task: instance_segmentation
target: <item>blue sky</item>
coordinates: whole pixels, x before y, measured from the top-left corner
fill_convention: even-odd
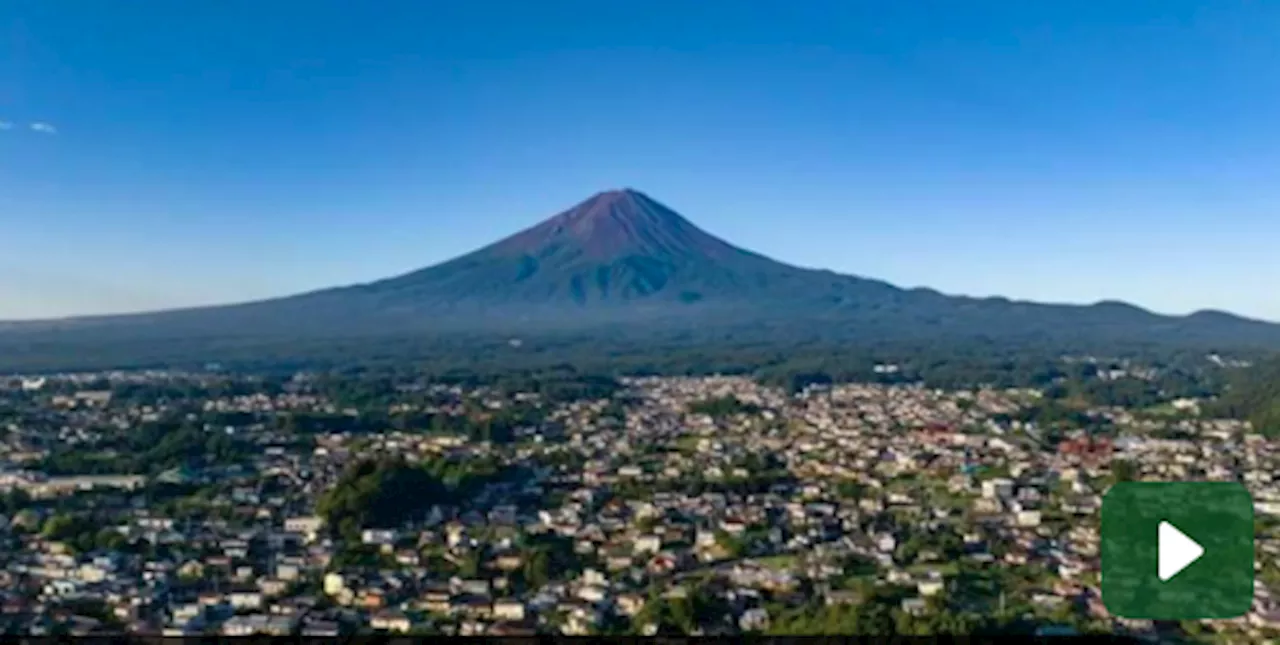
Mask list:
[[[1069,302],[1123,299],[1166,313],[1215,307],[1280,321],[1280,78],[1280,3],[1260,1],[1115,0],[1110,2],[774,0],[627,1],[241,0],[174,2],[86,0],[74,4],[10,0],[0,15],[0,318],[42,317],[236,301],[379,278],[442,261],[550,216],[599,190],[625,186],[642,189],[716,235],[782,260],[959,293]]]

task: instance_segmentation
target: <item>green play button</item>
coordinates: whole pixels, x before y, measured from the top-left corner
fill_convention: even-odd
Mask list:
[[[1242,484],[1230,482],[1198,482],[1180,483],[1124,482],[1114,485],[1104,497],[1101,520],[1101,598],[1110,613],[1127,618],[1166,620],[1219,619],[1236,617],[1247,613],[1252,605],[1254,565],[1252,498]]]

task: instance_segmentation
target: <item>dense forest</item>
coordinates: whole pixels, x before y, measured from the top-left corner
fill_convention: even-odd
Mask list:
[[[144,341],[102,330],[99,337],[52,330],[33,336],[0,334],[0,370],[26,372],[61,370],[137,369],[171,367],[202,368],[212,362],[231,370],[255,372],[371,368],[408,365],[444,377],[545,372],[569,365],[580,371],[617,374],[744,373],[762,370],[779,379],[809,375],[815,378],[912,378],[926,375],[937,382],[977,377],[986,382],[1004,382],[1012,372],[1033,380],[1051,378],[1036,368],[1063,355],[1091,355],[1171,362],[1202,358],[1207,352],[1256,354],[1261,349],[1248,343],[1229,346],[1162,340],[1141,342],[1100,334],[1073,335],[1068,329],[1057,335],[953,329],[942,323],[913,331],[851,327],[836,320],[813,320],[802,323],[784,318],[776,320],[745,321],[725,326],[664,326],[630,325],[565,332],[533,331],[523,334],[484,332],[436,334],[408,333],[317,338],[305,335],[253,338],[149,338]],[[895,375],[874,372],[875,365],[897,363],[905,370]]]
[[[1233,374],[1223,388],[1223,394],[1210,409],[1212,413],[1223,416],[1249,420],[1255,429],[1268,436],[1280,436],[1280,359],[1264,361],[1246,370],[1241,370]]]

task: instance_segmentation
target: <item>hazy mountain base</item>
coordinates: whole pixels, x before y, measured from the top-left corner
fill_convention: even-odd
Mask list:
[[[1067,354],[1149,358],[1167,361],[1178,357],[1200,359],[1209,351],[1260,354],[1264,343],[1224,346],[1174,330],[1164,334],[1106,325],[1063,327],[1054,335],[1010,325],[1000,327],[922,322],[904,326],[895,315],[857,325],[827,317],[802,318],[787,312],[753,322],[733,322],[728,311],[714,318],[645,317],[634,311],[626,319],[583,316],[575,325],[557,329],[554,324],[487,317],[464,331],[465,323],[437,319],[431,331],[388,325],[365,330],[356,319],[339,331],[312,324],[303,316],[291,330],[256,324],[254,333],[218,334],[212,330],[181,330],[163,335],[150,326],[93,326],[0,334],[0,371],[14,372],[178,367],[197,368],[212,362],[236,370],[332,369],[359,366],[411,366],[429,372],[499,373],[571,365],[580,370],[608,373],[748,373],[770,368],[817,369],[847,375],[870,374],[875,363],[896,363],[918,368],[932,366],[935,375],[960,359],[965,366],[981,365],[994,378]]]

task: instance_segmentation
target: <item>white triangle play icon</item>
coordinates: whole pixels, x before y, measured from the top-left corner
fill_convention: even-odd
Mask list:
[[[1158,577],[1162,582],[1170,579],[1201,557],[1204,553],[1204,548],[1181,531],[1168,522],[1162,521],[1158,526]]]

